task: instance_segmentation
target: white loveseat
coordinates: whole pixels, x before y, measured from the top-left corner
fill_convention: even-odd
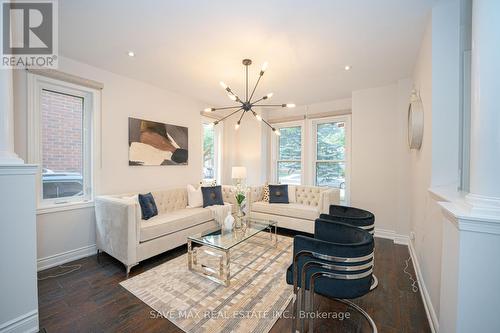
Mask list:
[[[98,196],[95,201],[96,227],[96,243],[98,251],[103,251],[120,261],[126,266],[127,276],[132,266],[136,265],[141,261],[186,243],[188,236],[216,225],[214,219],[213,211],[207,208],[188,208],[187,188],[176,188],[156,191],[152,191],[158,210],[158,215],[148,220],[141,220],[141,209],[137,199],[137,193],[131,193],[119,195],[112,195]],[[235,198],[235,188],[231,186],[222,186],[222,190],[224,202],[231,204],[233,213],[236,211]]]
[[[251,187],[249,192],[250,198],[250,215],[252,218],[270,220],[278,222],[278,227],[311,233],[314,233],[314,221],[322,213],[328,213],[330,204],[339,204],[340,200],[340,193],[339,189],[335,189],[312,186],[297,186],[289,185],[289,204],[279,204],[263,201],[263,186]]]

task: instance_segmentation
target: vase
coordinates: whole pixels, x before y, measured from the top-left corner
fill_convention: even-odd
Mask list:
[[[234,227],[236,229],[238,229],[242,228],[242,220],[244,215],[242,209],[241,205],[238,205],[238,207],[235,220]]]
[[[234,224],[235,219],[232,215],[230,211],[229,211],[225,219],[224,220],[223,227],[224,231],[231,231],[233,227],[233,222]]]

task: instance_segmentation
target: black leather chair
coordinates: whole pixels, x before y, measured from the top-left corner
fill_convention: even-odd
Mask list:
[[[373,283],[374,243],[373,237],[369,232],[347,224],[321,219],[316,219],[314,238],[303,236],[294,236],[293,251],[293,263],[287,270],[287,283],[293,285],[294,294],[292,332],[296,331],[298,313],[305,311],[314,311],[314,293],[319,294],[348,305],[359,312],[368,320],[373,332],[378,332],[373,319],[361,308],[347,299],[360,297],[371,291]],[[309,319],[309,333],[314,331],[314,320]],[[301,332],[304,332],[305,319],[301,317],[300,324]],[[310,295],[309,304],[306,304],[306,289]]]

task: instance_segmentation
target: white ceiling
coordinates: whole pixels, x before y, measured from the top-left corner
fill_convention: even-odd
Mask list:
[[[213,105],[227,104],[229,101],[217,83],[222,79],[238,92],[243,92],[244,68],[241,64],[242,58],[250,58],[255,62],[251,67],[251,80],[255,79],[262,63],[267,59],[269,66],[256,95],[274,92],[273,102],[294,102],[299,105],[350,97],[353,90],[383,85],[411,75],[433,0],[311,0],[253,1],[135,0],[59,0],[60,53],[64,56],[162,87]],[[346,64],[351,65],[353,70],[347,72],[343,69]],[[126,55],[132,49],[137,55],[133,58]]]

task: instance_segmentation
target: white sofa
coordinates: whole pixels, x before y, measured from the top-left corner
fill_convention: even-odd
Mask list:
[[[311,233],[314,233],[314,221],[322,213],[328,213],[330,204],[339,204],[340,200],[340,190],[328,188],[312,186],[296,186],[290,185],[288,186],[296,191],[289,191],[289,204],[276,204],[263,201],[263,186],[251,187],[249,192],[250,214],[251,218],[270,220],[278,222],[278,227]],[[291,193],[296,192],[293,198]]]
[[[119,195],[112,195],[98,196],[95,201],[96,227],[96,243],[98,251],[103,251],[120,261],[126,266],[127,276],[132,267],[136,265],[141,261],[186,243],[188,236],[216,225],[214,219],[212,210],[205,208],[188,208],[187,188],[175,188],[156,191],[152,191],[158,210],[158,215],[148,220],[142,220],[140,206],[137,199],[137,193],[131,193]],[[235,198],[235,188],[231,186],[222,186],[222,190],[224,202],[231,204],[233,213],[236,211]]]

